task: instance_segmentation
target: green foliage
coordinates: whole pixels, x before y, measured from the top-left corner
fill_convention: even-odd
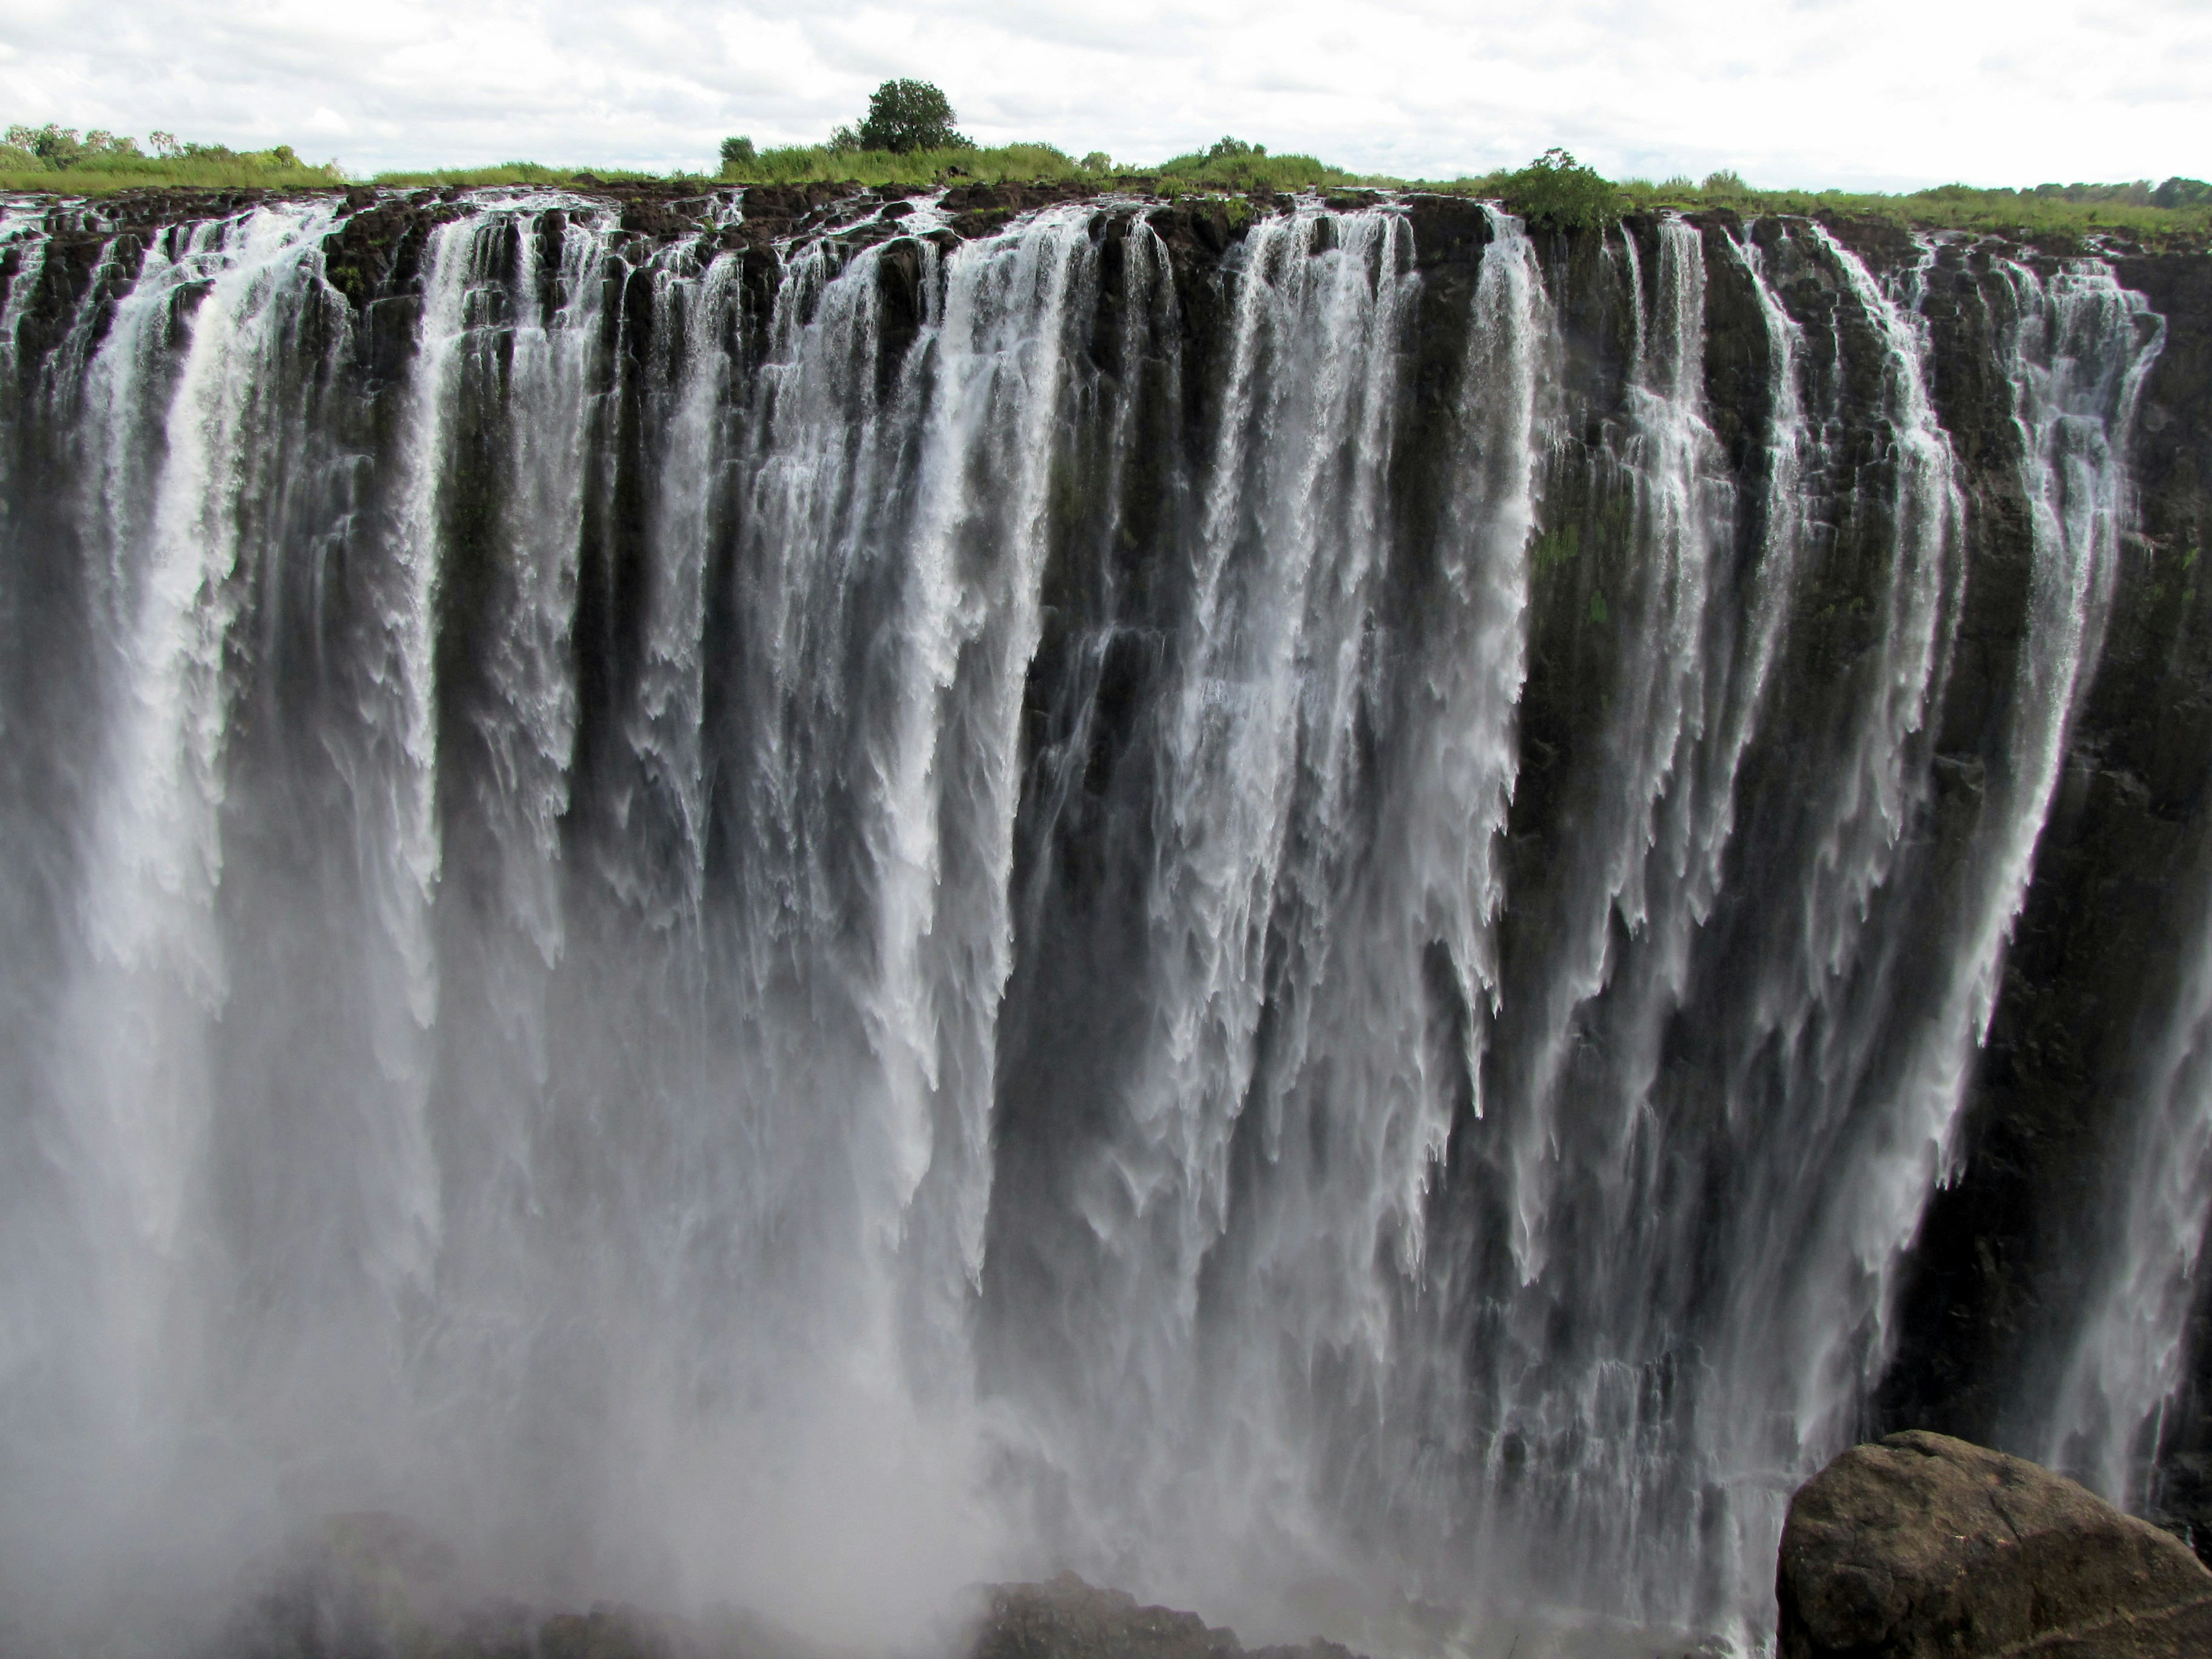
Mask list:
[[[2159,204],[2156,191],[2148,179],[2119,184],[2047,183],[2036,185],[2031,193],[2038,197],[2082,203],[2113,204],[2134,206],[2172,205],[2176,203]],[[2195,182],[2172,179],[2167,184],[2177,185]],[[1969,186],[1959,185],[1945,187],[1960,191],[1972,190]]]
[[[2031,190],[1986,189],[1955,182],[1905,194],[1736,188],[1715,191],[1712,179],[1699,187],[1678,176],[1657,185],[1644,180],[1626,180],[1617,187],[1631,209],[1646,211],[1729,207],[1747,216],[1765,213],[1812,215],[1823,212],[1884,221],[1916,228],[1961,230],[2033,241],[2074,243],[2093,234],[2122,234],[2152,246],[2183,249],[2212,246],[2212,185],[2199,198],[2191,189],[2197,181],[2172,179],[2154,191],[2144,184],[2113,185],[2042,185]]]
[[[1571,523],[1559,529],[1540,533],[1531,545],[1531,559],[1536,572],[1542,574],[1576,557],[1580,550],[1579,526]]]
[[[992,148],[959,147],[904,152],[823,145],[767,148],[745,162],[726,163],[721,175],[725,181],[767,184],[828,182],[872,185],[981,182],[1049,182],[1085,179],[1098,182],[1102,176],[1049,144],[1018,144]]]
[[[871,96],[867,116],[852,136],[851,149],[885,151],[902,155],[917,152],[972,148],[971,142],[955,130],[956,115],[945,94],[933,83],[908,78],[884,81]],[[845,137],[847,130],[840,129],[832,143]]]
[[[2120,235],[2159,248],[2212,250],[2212,182],[2179,177],[2112,184],[2045,184],[2028,190],[1984,189],[1957,182],[1907,194],[1752,189],[1734,169],[1716,169],[1699,185],[1685,177],[1612,183],[1557,148],[1523,168],[1418,187],[1497,198],[1533,226],[1559,229],[1601,228],[1625,212],[1728,208],[1741,213],[1838,214],[1922,228],[1963,230],[2063,246],[2098,235]],[[892,80],[880,86],[860,128],[842,128],[825,144],[758,149],[744,136],[721,141],[719,178],[722,182],[921,186],[956,183],[1072,183],[1147,191],[1171,199],[1188,191],[1249,195],[1404,185],[1406,181],[1358,174],[1303,155],[1270,155],[1266,147],[1224,135],[1204,149],[1149,167],[1115,163],[1104,150],[1075,160],[1055,146],[1035,143],[981,149],[952,129],[953,112],[941,92],[925,82]],[[288,145],[246,153],[151,132],[143,151],[131,137],[49,125],[9,126],[0,137],[0,190],[94,194],[123,188],[331,188],[348,182],[336,162],[308,165]],[[673,179],[707,185],[698,175],[560,167],[514,161],[487,167],[385,173],[372,182],[397,186],[591,186]],[[1574,554],[1571,532],[1540,540],[1534,552],[1540,568]],[[1250,208],[1231,205],[1232,221],[1244,223]]]
[[[1565,230],[1601,228],[1618,219],[1622,207],[1618,189],[1594,169],[1579,163],[1569,152],[1555,147],[1527,166],[1497,180],[1506,208],[1532,227]]]
[[[1248,191],[1292,191],[1363,183],[1361,177],[1304,155],[1270,155],[1263,147],[1226,138],[1216,142],[1206,152],[1176,157],[1156,168],[1127,170],[1131,175],[1158,178],[1166,186],[1219,189]]]
[[[134,139],[96,129],[84,133],[52,123],[38,128],[18,125],[9,127],[0,145],[0,191],[61,191],[76,196],[137,187],[332,186],[345,182],[336,162],[307,165],[286,144],[262,151],[236,152],[220,145],[180,143],[170,133],[155,132],[148,139],[153,154],[143,153]]]
[[[748,160],[725,160],[721,177],[731,182],[787,184],[830,182],[872,185],[984,182],[1086,182],[1101,185],[1117,181],[1168,192],[1192,189],[1268,192],[1324,188],[1365,182],[1361,177],[1304,155],[1269,155],[1263,147],[1228,140],[1203,153],[1178,157],[1153,168],[1117,164],[1103,151],[1092,151],[1079,161],[1052,144],[1022,143],[988,148],[957,146],[902,152],[860,146],[855,142],[762,149]]]
[[[77,131],[51,123],[39,129],[18,124],[6,128],[5,143],[8,149],[30,155],[36,164],[58,172],[83,166],[98,166],[117,161],[143,159],[134,139],[95,129],[80,137]]]
[[[481,167],[386,172],[375,175],[369,182],[379,186],[402,188],[436,187],[480,188],[524,185],[583,189],[603,185],[672,182],[695,183],[702,188],[716,181],[701,175],[679,173],[666,174],[629,169],[553,167],[523,160]]]

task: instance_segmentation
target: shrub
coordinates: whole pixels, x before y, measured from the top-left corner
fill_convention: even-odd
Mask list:
[[[1357,182],[1356,176],[1307,155],[1267,154],[1264,146],[1245,144],[1235,139],[1223,139],[1206,151],[1176,157],[1156,167],[1139,170],[1148,174],[1155,173],[1169,186],[1194,186],[1247,191],[1277,191],[1304,190]]]
[[[723,138],[720,146],[720,171],[726,175],[757,160],[755,148],[750,137],[738,136]]]
[[[1619,219],[1620,210],[1620,191],[1595,170],[1578,162],[1569,152],[1555,147],[1521,170],[1506,175],[1500,182],[1505,206],[1530,226],[1564,230],[1603,228]]]
[[[1702,190],[1708,196],[1736,197],[1747,193],[1748,187],[1741,174],[1733,169],[1720,169],[1709,173],[1703,182]]]

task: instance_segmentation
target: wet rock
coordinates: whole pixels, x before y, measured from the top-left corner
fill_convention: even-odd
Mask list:
[[[410,1652],[459,1627],[460,1610],[453,1552],[431,1534],[398,1516],[379,1511],[335,1516],[250,1575],[249,1589],[222,1633],[216,1651],[225,1659],[369,1659]]]
[[[1209,1626],[1195,1613],[1139,1604],[1128,1593],[1092,1586],[1070,1571],[1047,1583],[993,1585],[983,1592],[984,1611],[969,1659],[1355,1659],[1349,1650],[1336,1644],[1317,1639],[1302,1646],[1277,1646],[1245,1650],[1231,1630]]]
[[[2079,1486],[2035,1464],[1943,1436],[1909,1431],[1845,1452],[1796,1493],[1784,1534],[1778,1577],[1782,1659],[1987,1659],[2065,1655],[2069,1659],[2124,1659],[2212,1651],[2212,1576],[2177,1539],[2107,1504]]]
[[[626,1604],[601,1602],[583,1609],[537,1607],[487,1594],[458,1569],[456,1553],[430,1533],[397,1515],[366,1512],[334,1516],[249,1571],[236,1607],[198,1659],[825,1659],[818,1649],[751,1615],[723,1607],[698,1620],[671,1617]]]

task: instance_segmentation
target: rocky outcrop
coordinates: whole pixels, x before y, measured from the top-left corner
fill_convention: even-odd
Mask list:
[[[2111,1507],[2075,1483],[2030,1462],[1937,1434],[1907,1431],[1845,1452],[1795,1495],[1784,1534],[1778,1578],[1782,1659],[2136,1659],[2212,1651],[2212,1575],[2172,1535]]]
[[[696,1621],[619,1603],[600,1602],[584,1609],[542,1607],[485,1593],[460,1572],[454,1552],[441,1540],[403,1517],[379,1511],[333,1516],[248,1572],[235,1606],[198,1659],[823,1659],[809,1644],[747,1614],[724,1607]]]
[[[1092,1586],[1071,1571],[1048,1582],[993,1586],[983,1592],[983,1609],[969,1659],[1356,1659],[1339,1644],[1317,1639],[1301,1646],[1279,1645],[1246,1650],[1231,1629],[1208,1626],[1197,1614],[1139,1604],[1127,1593]]]
[[[450,1547],[419,1526],[387,1512],[333,1516],[249,1571],[234,1608],[198,1659],[828,1659],[822,1649],[753,1616],[726,1606],[702,1620],[683,1619],[626,1604],[601,1602],[584,1610],[544,1608],[487,1594],[466,1580]],[[1231,1629],[1208,1626],[1197,1613],[1141,1604],[1126,1592],[1093,1586],[1070,1571],[1048,1582],[979,1586],[951,1650],[969,1659],[1360,1659],[1332,1641],[1245,1649]]]

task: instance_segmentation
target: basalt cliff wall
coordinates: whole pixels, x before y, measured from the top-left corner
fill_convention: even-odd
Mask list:
[[[966,1447],[1044,1559],[1190,1601],[1273,1559],[1362,1564],[1439,1595],[1510,1591],[1694,1629],[1763,1629],[1786,1492],[1853,1437],[1927,1427],[2036,1456],[2212,1541],[2212,1316],[2192,1278],[2212,1164],[2212,259],[1716,213],[1562,235],[1449,196],[1133,199],[1012,186],[875,193],[817,186],[708,194],[355,191],[318,200],[157,195],[10,205],[5,247],[5,916],[21,951],[0,1035],[25,1074],[12,1130],[64,1167],[190,1164],[145,1271],[82,1242],[150,1199],[22,1176],[8,1213],[44,1253],[15,1285],[61,1374],[112,1354],[125,1286],[260,1369],[176,1385],[343,1510],[352,1474],[314,1461],[315,1413],[272,1382],[386,1347],[347,1409],[420,1457],[425,1399],[475,1424],[477,1522],[526,1569],[587,1582],[622,1554],[548,1496],[586,1492],[634,1518],[690,1471],[612,1447],[641,1422],[661,1452],[822,1410],[819,1355],[873,1353],[928,1443]],[[150,1070],[82,1073],[85,1030],[147,1030]],[[112,1103],[167,1097],[179,1069],[199,1078],[164,1141]],[[10,1455],[19,1494],[68,1474],[67,1435]],[[465,1507],[432,1474],[388,1476],[446,1526]],[[810,1467],[775,1431],[738,1465]],[[645,1361],[612,1366],[591,1334],[620,1327]]]

